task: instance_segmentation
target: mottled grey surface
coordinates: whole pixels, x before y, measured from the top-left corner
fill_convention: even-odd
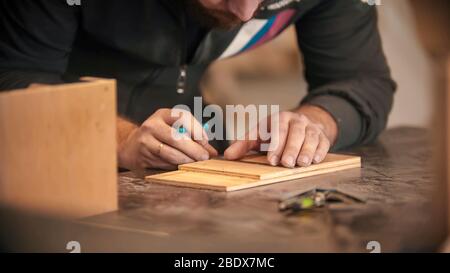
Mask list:
[[[375,240],[381,243],[383,251],[429,251],[436,247],[442,238],[441,228],[444,220],[432,209],[431,197],[434,187],[431,166],[431,150],[425,130],[409,128],[397,128],[385,132],[377,143],[350,151],[351,154],[361,155],[363,159],[363,168],[276,184],[237,192],[227,193],[149,184],[142,179],[144,174],[126,173],[121,175],[119,197],[120,211],[87,219],[82,222],[99,227],[139,234],[144,238],[140,242],[123,245],[114,244],[110,250],[131,251],[172,252],[184,251],[217,252],[326,252],[331,251],[366,252],[367,242]],[[282,215],[277,209],[278,200],[283,193],[315,187],[333,187],[365,197],[366,203],[348,207],[338,206],[290,216]],[[93,250],[106,250],[98,245]]]

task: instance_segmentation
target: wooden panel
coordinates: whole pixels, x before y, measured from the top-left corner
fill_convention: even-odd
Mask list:
[[[259,155],[255,156],[253,155],[243,159],[241,162],[216,159],[183,165],[179,167],[180,170],[191,171],[197,171],[224,174],[231,176],[245,177],[259,180],[275,178],[307,172],[315,170],[319,170],[351,164],[356,164],[360,163],[360,158],[358,157],[343,155],[329,154],[321,164],[314,164],[306,168],[300,167],[290,169],[288,168],[271,166],[268,161],[266,156]]]
[[[361,167],[361,162],[360,157],[340,155],[331,155],[322,163],[313,165],[309,167],[289,169],[281,167],[277,167],[269,166],[265,156],[251,156],[242,160],[245,162],[228,161],[216,159],[206,161],[183,165],[179,167],[179,171],[165,173],[157,175],[149,176],[145,179],[150,182],[177,186],[222,191],[234,191],[239,190],[297,179],[355,168]]]
[[[99,80],[94,82],[42,87],[37,88],[0,93],[0,202],[7,205],[39,212],[68,217],[83,217],[117,209],[117,170],[115,129],[116,109],[115,80]]]
[[[258,182],[259,180],[244,177],[230,176],[218,174],[187,171],[175,171],[147,177],[147,181],[164,184],[186,187],[206,189],[221,191],[228,191],[228,188],[235,187],[252,183]]]

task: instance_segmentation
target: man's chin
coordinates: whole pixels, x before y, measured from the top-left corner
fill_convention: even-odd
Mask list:
[[[219,29],[228,30],[236,28],[242,25],[243,23],[242,21],[238,20],[230,20],[218,18],[214,18],[216,19],[212,21],[211,22],[208,27],[211,28],[215,28]]]

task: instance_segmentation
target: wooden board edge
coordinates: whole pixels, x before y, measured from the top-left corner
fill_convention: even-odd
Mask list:
[[[280,178],[293,175],[297,175],[304,174],[312,172],[321,171],[348,165],[359,164],[361,167],[361,157],[354,157],[350,158],[337,161],[314,164],[309,167],[305,168],[298,167],[294,169],[288,169],[284,172],[280,172],[275,174],[265,174],[260,177],[261,180],[274,179]]]
[[[361,162],[351,164],[338,166],[324,170],[315,170],[296,174],[283,177],[279,177],[270,179],[261,180],[254,182],[252,182],[238,186],[217,186],[193,183],[194,182],[182,182],[166,180],[164,177],[172,175],[177,172],[190,172],[184,170],[171,172],[148,176],[144,179],[148,182],[162,185],[166,185],[189,188],[196,189],[200,189],[217,191],[224,192],[231,192],[240,190],[284,182],[292,180],[316,176],[324,174],[358,168],[361,168]],[[226,176],[222,174],[217,174],[213,173],[214,175],[221,176]]]
[[[190,182],[182,182],[167,180],[166,176],[170,176],[178,174],[176,173],[191,172],[189,171],[182,170],[178,170],[176,171],[168,172],[154,175],[146,176],[145,179],[146,182],[153,183],[161,185],[168,185],[188,188],[199,189],[204,189],[225,192],[226,190],[226,186],[217,186],[201,184]]]
[[[307,173],[314,171],[326,170],[332,168],[354,164],[361,164],[361,157],[357,156],[347,156],[350,157],[339,161],[331,162],[327,162],[318,164],[305,168],[299,168],[289,169],[287,168],[283,171],[278,172],[259,175],[244,174],[235,172],[230,172],[213,170],[209,169],[203,169],[199,167],[192,167],[191,164],[181,165],[179,166],[179,170],[188,171],[193,171],[212,174],[223,175],[245,178],[260,180],[265,180],[279,178],[292,175],[296,175],[300,174]],[[243,161],[240,163],[244,164],[259,165],[255,162],[249,162]]]
[[[10,90],[5,90],[4,92],[0,92],[0,98],[4,97],[21,96],[29,96],[30,94],[49,93],[61,91],[61,90],[66,91],[75,90],[73,91],[78,91],[81,89],[89,88],[98,87],[104,86],[110,89],[116,90],[116,85],[117,83],[115,79],[90,78],[84,78],[91,80],[86,81],[71,83],[67,83],[55,85],[45,85],[37,87],[31,88],[26,88]]]
[[[236,191],[263,186],[284,182],[304,178],[316,176],[341,171],[352,169],[361,168],[361,163],[355,163],[349,165],[339,166],[334,168],[330,168],[325,170],[318,170],[307,172],[292,175],[288,176],[271,179],[258,181],[256,182],[238,186],[225,187],[227,192],[231,192]]]
[[[180,182],[155,178],[146,178],[145,180],[150,183],[152,183],[162,185],[175,186],[185,188],[189,188],[199,190],[210,190],[215,191],[224,192],[228,191],[226,186],[216,186],[210,185],[200,184],[189,182]]]
[[[152,174],[152,175],[145,176],[145,179],[152,179],[150,178],[158,179],[162,179],[164,177],[174,175],[176,173],[180,173],[183,171],[181,170],[177,170],[175,171],[168,171],[156,174]]]
[[[240,160],[240,162],[248,163],[253,164],[258,164],[258,165],[262,164],[269,165],[269,162],[263,163],[259,161],[255,161],[255,158],[258,158],[266,155],[258,154],[254,154],[252,155],[247,156]],[[345,161],[349,160],[350,161],[354,161],[361,160],[361,157],[357,155],[344,154],[332,153],[328,153],[329,156],[335,156],[344,157],[344,159],[339,160],[341,161]]]
[[[225,172],[214,170],[197,168],[195,167],[185,166],[181,165],[180,167],[179,165],[179,170],[184,171],[188,171],[201,173],[205,173],[218,175],[229,176],[244,178],[260,180],[261,179],[260,175],[255,175],[245,174],[234,172]]]

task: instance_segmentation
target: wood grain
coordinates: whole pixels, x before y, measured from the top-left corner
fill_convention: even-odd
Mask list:
[[[240,161],[229,161],[218,159],[183,165],[179,167],[179,171],[165,173],[157,175],[149,176],[145,179],[150,182],[185,187],[223,191],[234,191],[239,190],[297,179],[323,174],[361,167],[361,161],[360,157],[330,154],[324,162],[304,168],[297,168],[289,169],[281,167],[274,167],[269,165],[265,156],[250,156]]]
[[[175,171],[171,172],[147,177],[147,181],[152,182],[177,186],[206,189],[212,190],[223,191],[228,191],[229,187],[236,187],[244,185],[248,185],[250,183],[255,183],[259,181],[255,179],[242,177],[221,175],[222,174],[206,173],[190,171]]]
[[[38,212],[72,218],[84,217],[117,209],[117,168],[115,135],[116,101],[116,85],[114,80],[98,80],[93,82],[44,87],[0,93],[0,202],[7,205]]]
[[[179,168],[180,170],[206,172],[231,176],[245,177],[259,180],[275,178],[307,172],[311,171],[320,170],[352,164],[356,164],[360,163],[360,158],[358,157],[343,155],[329,154],[321,164],[314,164],[306,168],[300,167],[290,169],[288,168],[271,166],[268,161],[266,156],[257,155],[257,156],[252,155],[239,161],[229,161],[217,159],[213,159],[208,161],[197,162],[189,164],[181,165]]]

